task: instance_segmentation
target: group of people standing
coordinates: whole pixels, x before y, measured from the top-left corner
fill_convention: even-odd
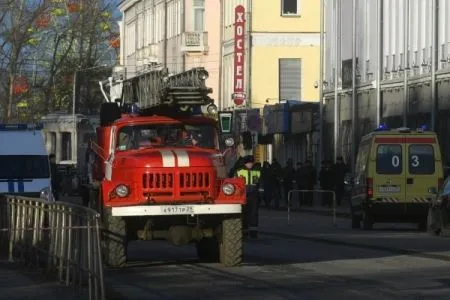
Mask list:
[[[330,161],[322,161],[321,169],[318,178],[314,167],[311,160],[307,160],[302,163],[300,161],[294,166],[293,160],[289,158],[284,167],[274,158],[271,164],[267,161],[262,164],[254,162],[253,169],[260,171],[260,181],[259,185],[263,191],[258,201],[262,203],[267,207],[279,208],[282,200],[287,204],[289,191],[294,190],[302,190],[306,192],[295,193],[300,206],[313,206],[314,193],[306,191],[321,190],[334,191],[336,196],[336,205],[341,206],[345,188],[344,180],[345,174],[349,171],[342,157],[338,157],[334,164]],[[333,193],[322,193],[322,206],[332,206]],[[246,158],[240,157],[230,172],[230,177],[235,176],[236,172],[242,167]],[[316,187],[317,178],[320,186]]]

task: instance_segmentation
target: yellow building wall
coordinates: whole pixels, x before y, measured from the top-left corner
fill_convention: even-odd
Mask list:
[[[256,1],[252,1],[252,31],[257,32],[301,32],[305,33],[310,32],[320,32],[320,0],[299,0],[300,8],[300,16],[281,16],[281,0],[258,0]]]
[[[320,47],[314,47],[304,46],[302,47],[256,47],[252,49],[252,72],[251,85],[252,107],[259,108],[263,107],[267,98],[278,99],[279,95],[279,58],[302,58],[301,82],[302,92],[302,100],[318,101],[319,94],[318,89],[314,88],[314,83],[319,80]],[[275,104],[273,100],[268,104]]]

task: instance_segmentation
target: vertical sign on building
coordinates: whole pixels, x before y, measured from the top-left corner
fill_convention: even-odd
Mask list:
[[[241,5],[235,6],[235,25],[234,48],[234,85],[233,98],[235,105],[242,105],[245,99],[244,86],[244,67],[245,35],[245,8]]]

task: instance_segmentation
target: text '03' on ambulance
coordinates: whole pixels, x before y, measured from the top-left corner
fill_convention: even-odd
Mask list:
[[[36,198],[40,198],[47,201],[53,201],[51,189],[51,179],[49,159],[41,129],[43,128],[37,125],[17,124],[0,124],[0,194],[18,195]]]
[[[420,229],[426,229],[426,223],[429,204],[433,196],[430,192],[430,188],[438,189],[443,182],[443,168],[438,138],[434,132],[426,131],[424,127],[414,130],[407,128],[389,129],[381,125],[377,130],[364,136],[360,143],[355,168],[355,175],[351,194],[352,228],[360,228],[362,222],[363,229],[372,229],[374,222],[403,222],[418,223]]]

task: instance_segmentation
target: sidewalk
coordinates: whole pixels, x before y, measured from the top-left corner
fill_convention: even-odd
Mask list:
[[[298,213],[300,212],[318,214],[316,215],[332,216],[332,208],[319,205],[307,206],[303,206],[299,207],[297,203],[293,201],[291,208],[291,213]],[[345,202],[340,206],[336,206],[336,216],[344,218],[351,218],[351,214],[350,207],[349,203]],[[270,211],[270,210],[279,211],[287,211],[287,205],[284,203],[282,203],[279,208],[268,208],[264,206],[260,206],[260,209]]]
[[[66,300],[85,299],[81,296],[77,297],[71,288],[57,282],[46,279],[44,275],[38,271],[34,270],[30,270],[21,265],[13,264],[3,260],[0,263],[0,298],[3,300],[43,300],[62,299]]]

